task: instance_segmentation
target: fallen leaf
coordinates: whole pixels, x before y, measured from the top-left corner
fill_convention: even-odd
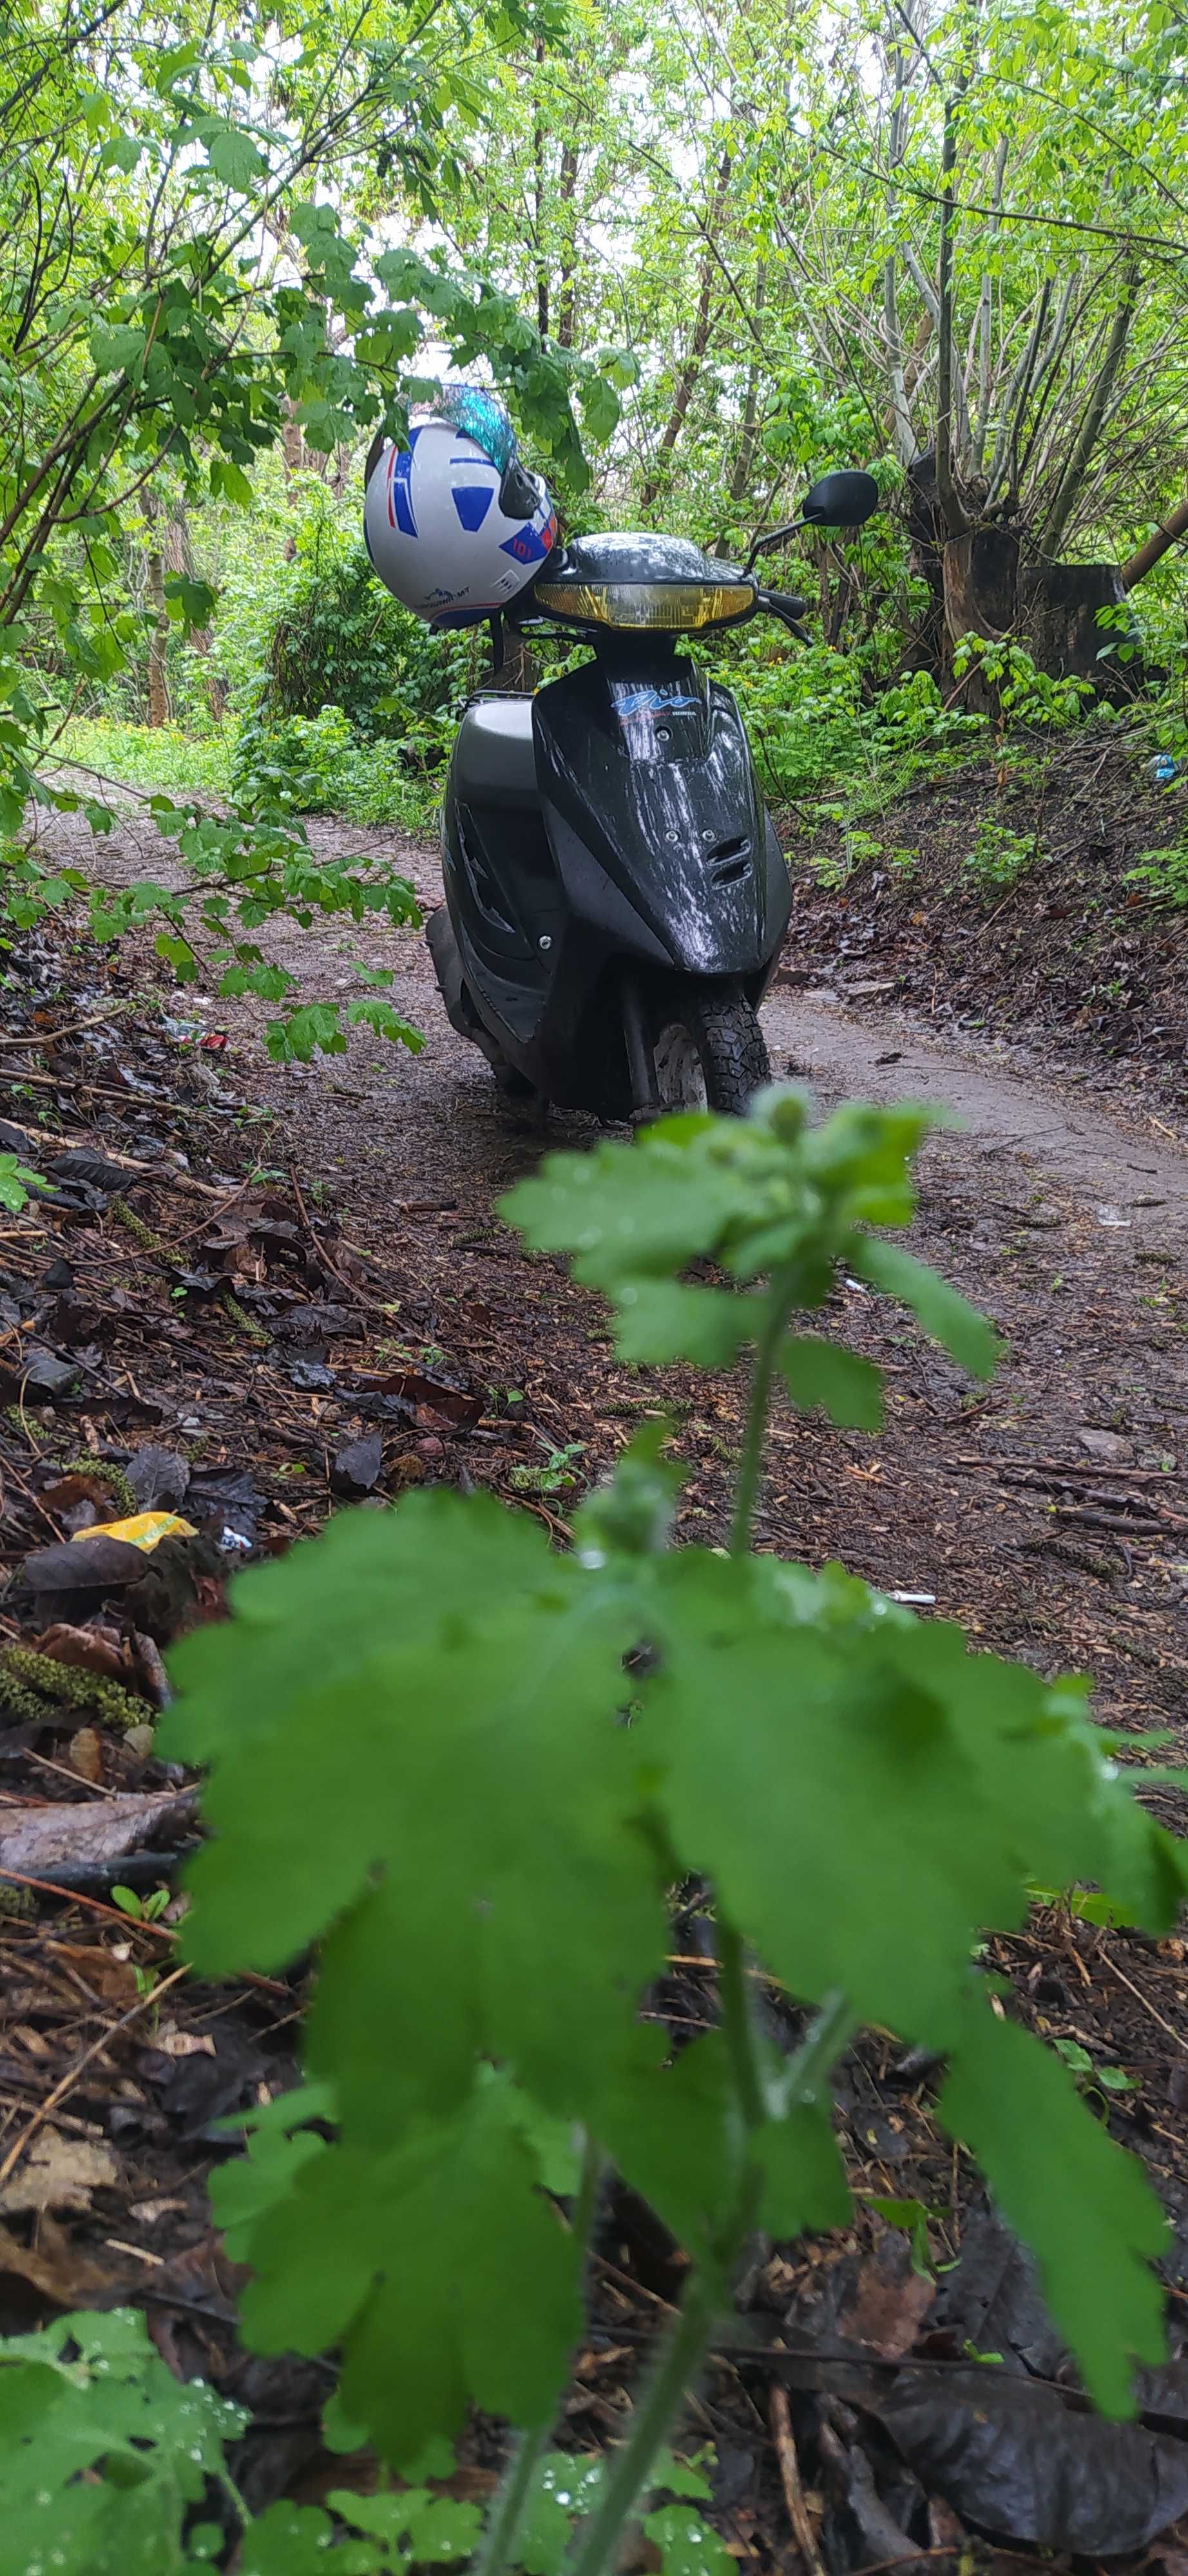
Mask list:
[[[36,1594],[118,1589],[140,1579],[144,1572],[144,1552],[129,1543],[100,1534],[79,1541],[66,1541],[33,1552],[25,1559],[22,1571],[24,1580]]]
[[[0,2274],[16,2275],[61,2308],[78,2308],[99,2300],[110,2303],[113,2294],[129,2280],[127,2267],[113,2274],[83,2257],[48,2212],[39,2221],[37,2249],[22,2244],[6,2227],[0,2226]]]
[[[37,1635],[27,1634],[21,1642],[34,1646],[39,1652],[75,1669],[86,1670],[101,1678],[111,1678],[128,1685],[129,1667],[126,1652],[120,1640],[113,1632],[97,1625],[77,1626],[59,1621]]]
[[[215,2042],[209,2033],[199,2033],[180,2029],[175,2026],[166,2026],[157,2033],[154,2040],[154,2049],[176,2060],[195,2055],[215,2057],[217,2053]]]
[[[141,1510],[178,1509],[184,1500],[190,1480],[190,1469],[187,1461],[179,1454],[158,1443],[147,1443],[133,1454],[126,1469],[126,1480],[136,1503]]]
[[[93,1784],[97,1783],[102,1779],[103,1761],[102,1739],[96,1729],[84,1726],[73,1736],[68,1749],[69,1765],[81,1778]]]
[[[130,1963],[131,1945],[108,1946],[54,1941],[50,1955],[55,1961],[62,1960],[73,1966],[92,1993],[115,2005],[124,2005],[132,2000],[136,1992],[135,1980]]]
[[[23,2160],[0,2190],[0,2210],[9,2213],[55,2209],[87,2209],[95,2189],[115,2187],[119,2178],[118,2165],[107,2146],[84,2137],[68,2136],[50,2126],[37,2134]]]
[[[333,1460],[330,1479],[333,1489],[346,1499],[372,1492],[382,1472],[382,1434],[375,1432],[343,1445]]]

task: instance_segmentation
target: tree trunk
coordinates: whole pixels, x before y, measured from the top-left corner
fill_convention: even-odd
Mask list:
[[[1155,532],[1119,569],[1119,581],[1124,594],[1128,593],[1181,538],[1188,534],[1188,499],[1163,521]]]
[[[942,200],[938,278],[938,406],[935,460],[936,490],[947,530],[952,538],[961,535],[967,523],[956,489],[953,454],[954,398],[953,333],[954,310],[953,245],[957,143],[957,102],[951,98],[945,101],[942,144],[941,177]]]
[[[1031,558],[1020,566],[1018,632],[1038,669],[1054,677],[1072,676],[1090,680],[1100,695],[1112,700],[1131,697],[1141,683],[1141,664],[1138,660],[1125,667],[1097,658],[1110,635],[1097,625],[1097,610],[1124,604],[1126,594],[1116,566],[1100,563],[1055,563]]]
[[[757,352],[750,358],[738,449],[729,485],[730,499],[736,503],[741,502],[749,487],[757,443],[759,382],[759,365]],[[764,307],[766,279],[765,262],[760,258],[756,267],[755,302],[755,321],[758,326]]]
[[[559,346],[568,352],[574,346],[576,245],[573,224],[573,211],[578,173],[578,153],[576,144],[566,141],[562,154],[559,193],[559,203],[564,210],[568,227],[560,271],[557,336]]]
[[[1097,625],[1097,610],[1124,602],[1128,567],[1053,562],[1021,548],[1018,529],[1001,520],[982,518],[955,538],[946,538],[930,455],[924,455],[908,476],[912,568],[928,582],[930,601],[915,639],[914,664],[931,670],[940,685],[948,688],[953,682],[953,648],[963,635],[973,633],[992,643],[1011,636],[1029,652],[1038,670],[1049,676],[1087,678],[1101,697],[1115,703],[1130,698],[1142,683],[1142,663],[1137,657],[1126,665],[1098,658],[1109,635]],[[998,713],[997,694],[976,668],[963,687],[962,704],[972,711]]]
[[[711,299],[714,264],[708,248],[701,264],[698,303],[690,350],[677,378],[671,410],[654,463],[645,480],[641,496],[641,507],[646,510],[652,506],[665,480],[665,467],[681,432],[709,341],[711,325]],[[732,154],[727,148],[722,155],[706,228],[712,239],[719,228],[732,166]]]
[[[159,728],[167,725],[171,717],[166,672],[166,655],[169,624],[164,591],[164,557],[159,545],[152,545],[147,555],[147,584],[149,601],[154,614],[154,622],[149,635],[147,680],[148,720],[150,727]]]
[[[1040,538],[1044,551],[1053,556],[1057,551],[1080,494],[1124,354],[1137,299],[1139,279],[1137,268],[1131,265],[1126,274],[1121,301],[1115,313],[1106,351],[1066,468]]]

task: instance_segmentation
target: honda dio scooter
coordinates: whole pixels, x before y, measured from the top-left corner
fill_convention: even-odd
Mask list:
[[[739,1114],[770,1073],[757,1011],[774,971],[790,912],[789,873],[760,793],[735,697],[676,650],[677,639],[773,614],[804,642],[804,600],[760,587],[751,570],[758,555],[802,529],[861,525],[878,503],[872,477],[844,471],[826,476],[807,493],[800,518],[757,539],[740,571],[686,540],[648,533],[588,535],[555,552],[506,616],[520,630],[542,619],[590,643],[593,658],[530,695],[480,691],[466,706],[452,756],[442,822],[445,905],[429,919],[427,938],[450,1022],[485,1054],[503,1091],[589,1112],[605,1122],[644,1122],[669,1109],[698,1107]]]

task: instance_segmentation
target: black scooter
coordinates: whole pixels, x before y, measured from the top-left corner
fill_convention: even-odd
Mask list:
[[[594,658],[530,696],[481,691],[466,707],[452,755],[441,830],[446,901],[427,924],[434,967],[452,1025],[483,1051],[504,1091],[587,1111],[607,1122],[647,1120],[668,1109],[700,1107],[739,1114],[770,1072],[756,1010],[772,977],[791,908],[788,871],[759,792],[741,716],[731,692],[675,652],[677,638],[773,613],[804,641],[802,599],[759,588],[751,569],[758,555],[803,528],[858,526],[878,504],[872,477],[845,471],[826,476],[807,493],[800,518],[757,539],[740,571],[685,540],[646,533],[590,535],[553,554],[510,616],[519,628],[543,617],[590,642]]]

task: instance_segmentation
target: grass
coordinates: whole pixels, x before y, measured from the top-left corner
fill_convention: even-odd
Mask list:
[[[331,815],[360,826],[396,824],[408,829],[431,829],[440,797],[440,783],[411,773],[392,744],[359,745],[339,717],[340,740],[330,735],[324,722],[293,720],[262,737],[256,727],[251,750],[265,759],[236,764],[241,735],[238,720],[230,715],[216,733],[196,738],[174,725],[153,728],[102,717],[72,719],[56,747],[56,756],[110,780],[143,789],[230,799],[237,787],[257,795],[265,785],[296,787],[303,812]]]
[[[201,738],[190,736],[174,725],[153,728],[105,718],[75,718],[66,726],[56,748],[59,757],[124,784],[152,789],[184,791],[223,797],[229,794],[236,725],[229,719],[217,733]]]

